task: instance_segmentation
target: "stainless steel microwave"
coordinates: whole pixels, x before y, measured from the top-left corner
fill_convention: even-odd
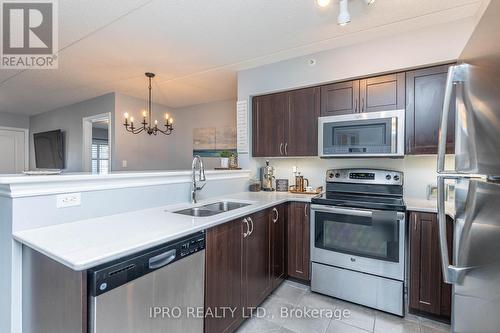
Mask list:
[[[405,109],[400,110],[359,113],[345,115],[322,117],[319,118],[318,135],[319,153],[320,157],[404,157],[405,116]]]

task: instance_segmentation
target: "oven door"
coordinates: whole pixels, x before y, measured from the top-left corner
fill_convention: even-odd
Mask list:
[[[405,255],[405,214],[401,212],[343,208],[323,205],[311,205],[311,260],[315,262],[404,281]]]
[[[325,157],[381,156],[404,156],[404,110],[389,111],[363,113],[319,118],[319,135],[318,140],[320,156]]]

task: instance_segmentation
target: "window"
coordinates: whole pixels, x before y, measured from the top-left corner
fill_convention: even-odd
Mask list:
[[[107,141],[103,140],[98,140],[94,139],[92,143],[92,166],[91,164],[93,174],[107,174],[109,171],[109,146]]]

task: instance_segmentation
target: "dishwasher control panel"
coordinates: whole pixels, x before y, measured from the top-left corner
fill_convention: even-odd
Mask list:
[[[95,297],[114,289],[118,287],[152,272],[205,249],[205,231],[192,234],[171,242],[157,246],[153,248],[104,264],[88,270],[87,274],[88,288],[90,295]]]

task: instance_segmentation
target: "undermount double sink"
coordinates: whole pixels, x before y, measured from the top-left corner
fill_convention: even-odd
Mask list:
[[[202,206],[189,208],[177,211],[174,211],[174,213],[196,217],[206,217],[215,215],[233,210],[244,207],[250,205],[250,203],[246,203],[226,201],[222,201],[214,203],[208,204]]]

